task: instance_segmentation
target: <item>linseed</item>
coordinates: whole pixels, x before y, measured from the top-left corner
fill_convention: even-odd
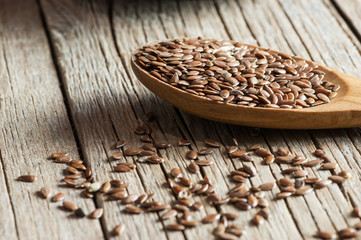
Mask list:
[[[111,235],[117,236],[121,234],[125,231],[125,224],[120,224],[116,226],[115,226],[111,233],[113,234]]]
[[[34,175],[21,175],[23,176],[19,176],[18,179],[19,181],[30,182],[34,182],[36,180],[36,176]]]
[[[98,219],[102,217],[103,213],[103,208],[99,208],[95,209],[92,213],[90,213],[89,217],[93,219]]]

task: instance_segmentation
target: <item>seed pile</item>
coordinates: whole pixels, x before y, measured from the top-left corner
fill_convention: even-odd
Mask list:
[[[219,239],[238,239],[246,233],[246,226],[235,224],[233,221],[240,217],[240,212],[212,212],[200,219],[194,219],[193,213],[202,210],[205,204],[217,207],[226,204],[232,205],[241,211],[256,209],[256,213],[249,222],[256,226],[260,226],[271,219],[269,208],[272,207],[272,201],[294,197],[302,196],[326,187],[333,183],[341,184],[352,176],[348,171],[340,171],[337,175],[335,172],[338,167],[337,163],[332,161],[320,148],[313,153],[317,159],[309,160],[302,156],[292,154],[288,148],[282,147],[273,152],[257,144],[250,146],[246,149],[240,149],[237,140],[232,138],[233,145],[227,148],[226,152],[230,158],[242,160],[242,167],[229,172],[230,178],[236,185],[225,195],[221,195],[216,192],[216,184],[206,174],[200,182],[194,182],[183,173],[179,168],[174,168],[169,171],[166,182],[175,198],[173,202],[161,202],[154,200],[157,196],[153,193],[135,194],[129,190],[130,183],[119,179],[111,179],[103,183],[95,181],[95,175],[90,167],[86,167],[82,160],[73,159],[68,152],[53,153],[51,157],[55,163],[66,164],[63,182],[69,187],[82,190],[82,195],[91,198],[101,195],[107,200],[121,202],[122,213],[136,215],[157,212],[163,220],[167,219],[167,224],[163,227],[168,231],[182,231],[190,228],[199,227],[205,224],[217,223],[213,231],[214,235]],[[112,170],[125,174],[135,169],[137,164],[161,164],[165,160],[158,155],[158,149],[167,149],[171,144],[157,142],[151,137],[152,129],[148,124],[142,124],[134,128],[134,132],[139,135],[144,145],[138,148],[128,147],[125,140],[118,141],[114,146],[118,151],[112,155],[112,161],[123,161],[116,164]],[[49,187],[42,187],[40,193],[42,198],[61,203],[64,210],[71,212],[78,218],[98,219],[103,217],[104,209],[99,207],[87,214],[74,203],[68,200],[63,192],[53,192]],[[206,147],[197,151],[189,150],[184,157],[190,161],[188,168],[190,174],[199,172],[202,167],[211,165],[213,160],[204,159],[223,144],[213,139],[205,139],[204,143]],[[282,170],[283,177],[271,182],[264,182],[257,186],[247,187],[248,180],[258,174],[252,163],[262,157],[264,165],[275,164],[289,165]],[[357,230],[361,229],[361,221],[352,228],[343,229],[336,233],[321,231],[314,233],[316,237],[327,239],[334,239],[337,235],[340,239],[358,236]],[[325,179],[317,177],[308,177],[307,167],[320,171],[330,171],[334,174]],[[111,235],[119,235],[125,232],[125,225],[121,223],[109,230]],[[31,182],[36,179],[34,175],[21,175],[18,180]],[[188,140],[180,139],[178,143],[179,147],[192,145]],[[354,208],[352,215],[361,219],[361,214],[358,208]],[[135,163],[125,162],[125,156],[131,156],[135,158]],[[272,194],[274,198],[269,198]]]
[[[152,75],[161,80],[188,93],[203,97],[213,101],[251,107],[278,108],[286,109],[311,107],[327,103],[337,95],[337,91],[340,87],[324,80],[325,72],[319,70],[317,64],[298,59],[293,56],[283,53],[276,53],[268,49],[256,48],[232,41],[224,41],[200,38],[180,38],[145,46],[135,53],[137,63]]]

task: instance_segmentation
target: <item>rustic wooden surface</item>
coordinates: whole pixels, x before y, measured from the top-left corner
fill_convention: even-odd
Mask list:
[[[54,151],[69,151],[73,157],[84,159],[96,174],[96,181],[102,182],[115,178],[120,178],[131,183],[129,192],[138,194],[154,192],[158,201],[166,203],[175,201],[175,196],[164,184],[172,167],[178,167],[194,182],[202,180],[206,175],[216,183],[216,192],[224,196],[235,184],[228,179],[229,172],[245,164],[253,165],[259,173],[247,185],[256,186],[263,182],[274,181],[282,177],[281,170],[288,166],[274,164],[269,166],[262,165],[259,157],[251,164],[228,158],[224,153],[225,147],[231,146],[233,136],[239,141],[241,150],[257,142],[274,152],[281,146],[288,146],[293,153],[313,159],[312,152],[320,147],[340,165],[335,171],[350,170],[354,176],[341,186],[335,184],[305,196],[271,202],[270,211],[274,217],[258,228],[248,223],[256,211],[242,212],[227,204],[219,208],[211,207],[202,196],[195,199],[204,202],[205,208],[193,215],[196,220],[210,213],[221,212],[237,212],[241,217],[236,222],[247,226],[247,234],[241,239],[311,239],[318,230],[335,232],[360,221],[351,215],[352,207],[361,207],[361,131],[357,128],[332,130],[302,131],[261,129],[259,136],[253,136],[251,128],[224,124],[201,119],[178,110],[153,95],[138,82],[130,68],[130,51],[147,42],[180,36],[199,36],[223,39],[229,39],[291,53],[326,65],[357,77],[361,76],[360,0],[300,0],[296,1],[286,0],[226,0],[202,1],[194,0],[104,1],[42,0],[38,1],[0,0],[0,92],[1,126],[0,149],[0,233],[1,239],[111,239],[110,231],[116,224],[125,223],[127,231],[117,239],[214,239],[212,232],[215,225],[210,224],[180,232],[165,232],[162,227],[174,220],[163,221],[157,213],[135,216],[122,213],[123,206],[98,195],[93,199],[80,197],[80,192],[65,187],[61,181],[63,165],[54,163],[46,158]],[[139,147],[143,144],[133,132],[135,126],[146,121],[145,113],[153,111],[159,120],[150,124],[154,129],[151,137],[158,142],[169,142],[173,146],[158,153],[166,160],[162,165],[137,164],[137,170],[129,173],[114,173],[112,169],[116,162],[111,160],[112,146],[118,139],[126,139],[129,146]],[[198,150],[205,147],[203,140],[209,138],[218,140],[224,145],[210,156],[216,163],[212,166],[203,168],[200,174],[190,174],[186,169],[190,161],[183,157],[190,147],[178,147],[177,142],[180,137],[191,140],[191,148]],[[37,191],[46,184],[54,192],[63,191],[69,199],[89,212],[96,207],[104,207],[104,215],[100,220],[76,219],[61,209],[59,204],[40,198]],[[29,183],[16,181],[17,176],[29,173],[38,175],[37,182]],[[325,178],[333,173],[329,171],[318,171],[308,168],[309,175]],[[276,188],[265,196],[271,200],[280,189]],[[133,162],[135,158],[128,157],[122,161]]]

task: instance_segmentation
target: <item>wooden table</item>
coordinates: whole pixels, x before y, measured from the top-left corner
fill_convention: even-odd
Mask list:
[[[204,210],[191,213],[197,221],[207,214],[219,212],[234,212],[241,216],[235,223],[246,225],[247,233],[242,239],[311,239],[318,230],[334,232],[355,224],[359,219],[351,216],[352,208],[361,206],[361,135],[359,129],[347,129],[306,131],[293,131],[261,129],[258,135],[252,134],[254,129],[209,121],[185,113],[160,100],[139,83],[130,68],[129,54],[138,46],[151,41],[179,36],[199,36],[223,39],[231,39],[246,43],[259,45],[305,57],[355,76],[360,76],[361,54],[361,0],[266,0],[213,0],[116,1],[44,0],[37,1],[1,0],[0,5],[0,73],[1,104],[0,171],[0,239],[109,239],[112,228],[119,223],[126,223],[126,231],[117,239],[214,239],[212,232],[216,224],[208,224],[181,232],[165,232],[162,227],[174,220],[162,221],[157,213],[134,215],[122,213],[124,206],[116,201],[109,201],[100,193],[94,199],[82,197],[81,191],[66,187],[62,181],[64,166],[47,159],[52,152],[67,151],[76,159],[82,158],[95,172],[95,180],[101,182],[119,178],[131,183],[128,191],[138,194],[156,192],[155,200],[165,203],[174,202],[176,198],[165,184],[171,168],[177,167],[194,182],[201,181],[206,174],[215,184],[216,192],[223,196],[236,184],[229,179],[229,173],[243,164],[253,165],[259,173],[247,182],[247,186],[257,186],[263,182],[274,181],[283,177],[281,170],[289,167],[282,165],[263,165],[258,157],[252,164],[229,158],[225,153],[225,147],[232,145],[232,137],[236,138],[243,150],[248,146],[258,143],[274,152],[281,146],[290,148],[292,152],[313,160],[312,152],[318,148],[323,149],[338,165],[336,173],[342,170],[352,171],[353,177],[341,185],[333,184],[302,197],[291,197],[285,200],[272,201],[280,189],[275,189],[265,197],[271,201],[269,209],[273,217],[258,228],[249,223],[257,210],[241,211],[228,204],[215,208],[209,205],[203,196],[194,198],[204,203]],[[111,160],[112,146],[118,139],[126,139],[128,146],[140,147],[142,143],[133,131],[135,126],[146,121],[146,112],[154,112],[158,120],[150,124],[153,128],[152,138],[159,142],[169,142],[173,146],[158,153],[166,160],[162,165],[137,164],[137,170],[129,173],[115,173],[112,169],[118,161]],[[198,150],[204,148],[204,139],[211,138],[219,141],[224,145],[209,156],[216,163],[212,166],[203,168],[200,174],[191,174],[186,169],[190,161],[184,158],[190,147],[177,147],[179,137],[190,140],[192,149]],[[104,207],[104,215],[100,220],[78,219],[71,213],[60,208],[61,204],[42,199],[37,192],[42,186],[49,186],[54,193],[61,191],[66,194],[66,199],[74,202],[88,213],[98,207]],[[38,179],[33,183],[20,182],[15,179],[22,174],[35,174]],[[333,172],[305,168],[310,176],[329,177]],[[136,158],[128,157],[120,161],[134,162]]]

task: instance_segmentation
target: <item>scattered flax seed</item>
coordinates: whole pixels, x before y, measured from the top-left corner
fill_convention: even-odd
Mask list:
[[[123,204],[131,204],[135,202],[138,198],[138,195],[136,194],[131,194],[129,195],[125,198],[122,200]]]
[[[63,201],[63,207],[68,210],[71,211],[76,211],[78,209],[76,205],[73,203],[69,201]]]
[[[297,179],[295,181],[295,188],[297,189],[302,188],[305,184],[305,182],[303,180]]]
[[[270,165],[268,164],[272,164],[275,160],[275,159],[274,155],[267,155],[264,159],[265,164]]]
[[[155,152],[158,150],[153,146],[149,144],[143,144],[142,148],[144,149],[142,150],[147,150]]]
[[[143,125],[139,125],[134,128],[134,132],[137,134],[141,134],[139,135],[145,134],[146,129],[145,129]]]
[[[286,187],[282,187],[280,188],[281,192],[289,192],[293,193],[297,190],[296,189],[294,186],[288,186]]]
[[[211,148],[204,148],[206,149],[202,149],[196,154],[203,156],[207,155],[213,152],[213,149]]]
[[[205,139],[205,144],[211,147],[215,147],[217,148],[221,146],[221,145],[218,141],[211,139]]]
[[[304,164],[303,165],[303,166],[308,167],[314,167],[320,164],[325,160],[321,159],[315,159],[317,160],[312,160],[307,162]]]
[[[183,139],[179,139],[178,144],[180,146],[189,146],[190,144],[191,143],[187,140]]]
[[[171,146],[169,143],[157,143],[153,145],[155,146],[154,147],[158,149],[165,149]]]
[[[152,143],[153,141],[153,139],[147,135],[143,135],[140,137],[141,141],[148,143]]]
[[[260,144],[256,144],[254,145],[253,145],[247,148],[247,151],[254,151],[262,147],[261,146]]]
[[[18,179],[19,181],[28,182],[34,182],[36,180],[36,176],[34,175],[21,175],[23,176],[19,176]]]
[[[255,152],[258,156],[263,157],[267,157],[265,156],[271,155],[270,151],[266,149],[262,148],[259,148],[255,150]]]
[[[124,157],[122,153],[123,152],[116,152],[118,153],[114,153],[112,156],[113,159],[118,160],[123,158]]]
[[[188,167],[188,168],[191,172],[196,173],[200,171],[200,167],[194,162],[192,162]]]
[[[182,176],[182,172],[177,168],[173,168],[172,170],[171,168],[170,174],[173,178],[177,178]]]
[[[358,207],[354,207],[353,212],[352,210],[352,215],[359,218],[361,217],[359,208]]]
[[[129,148],[124,150],[124,154],[127,156],[132,156],[139,155],[143,150],[144,149],[134,148]]]
[[[57,158],[56,158],[54,162],[57,163],[67,163],[71,162],[71,157],[69,156],[61,156]]]
[[[346,182],[346,179],[340,176],[336,175],[331,175],[333,176],[329,176],[328,179],[332,181],[334,183],[335,183],[339,184],[344,182],[345,180]]]
[[[186,227],[189,228],[195,227],[196,226],[200,224],[200,223],[199,221],[189,220],[181,220],[180,223],[181,224]]]
[[[351,173],[348,171],[344,170],[340,172],[339,175],[340,176],[346,179],[348,179],[352,177]]]
[[[332,183],[332,181],[328,179],[324,179],[326,180],[321,180],[313,184],[313,187],[317,189],[325,188],[326,187],[330,184]]]
[[[203,204],[201,203],[203,202],[197,201],[190,206],[191,208],[192,209],[196,211],[197,211],[204,208]]]
[[[66,171],[72,174],[80,174],[80,170],[79,172],[76,168],[69,166],[67,166],[66,169]]]
[[[293,161],[293,157],[288,155],[286,156],[278,156],[275,158],[275,162],[281,164],[291,164]]]
[[[321,180],[322,179],[318,177],[315,177],[311,178],[305,178],[303,181],[307,184],[313,184]]]
[[[232,153],[236,151],[237,151],[238,147],[236,146],[232,146],[227,149],[227,153]]]
[[[61,201],[65,198],[65,194],[61,192],[57,193],[57,194],[53,196],[52,201],[55,202]]]
[[[164,162],[164,159],[162,157],[156,156],[152,156],[147,158],[147,162],[155,164],[159,164]]]
[[[338,235],[340,239],[353,238],[357,237],[358,236],[358,232],[353,228],[345,228],[347,229],[343,229],[338,232]]]
[[[55,152],[57,153],[52,153],[51,156],[51,158],[56,159],[62,157],[67,156],[70,154],[67,152]]]
[[[128,167],[133,170],[137,167],[136,166],[134,163],[124,162],[123,163],[119,163],[116,165],[123,165]]]
[[[315,150],[315,152],[313,154],[317,157],[323,157],[325,154],[323,150],[319,149]]]
[[[108,182],[104,182],[100,189],[100,192],[105,193],[109,192],[109,191],[111,187],[111,183],[107,181]]]
[[[336,239],[337,235],[336,234],[323,231],[318,231],[316,235],[314,236],[318,238],[331,240],[332,239]]]
[[[277,154],[281,156],[288,156],[290,153],[289,149],[284,147],[280,147],[277,151]]]
[[[173,218],[177,216],[177,211],[173,209],[170,209],[169,211],[162,215],[162,219],[166,219]]]
[[[282,193],[278,193],[276,197],[278,199],[284,199],[292,195],[292,193],[290,192],[280,192]]]
[[[198,158],[198,156],[197,152],[196,152],[192,150],[190,150],[186,155],[187,158],[191,160],[194,160]]]
[[[133,214],[139,214],[144,212],[144,210],[138,207],[134,206],[126,206],[124,210],[125,212]]]
[[[44,187],[42,188],[41,188],[40,192],[42,196],[46,199],[50,196],[51,192],[51,191],[49,187]]]
[[[264,217],[260,215],[257,214],[253,217],[252,222],[258,226],[263,224],[264,222]]]
[[[185,226],[184,226],[180,224],[169,224],[165,226],[166,230],[175,231],[180,231],[185,230]]]
[[[222,214],[217,213],[215,214],[210,214],[204,217],[202,220],[203,223],[211,223],[220,219],[221,215]]]
[[[130,172],[131,170],[132,169],[125,165],[118,165],[114,167],[114,171],[117,172]]]
[[[331,163],[324,163],[321,167],[322,170],[332,170],[336,168],[337,167],[337,163],[333,162],[329,162]]]
[[[304,170],[298,170],[293,172],[293,177],[296,178],[302,178],[307,176],[308,174],[308,172]]]
[[[170,208],[170,205],[168,204],[162,204],[148,208],[148,212],[161,211],[166,210],[164,209]]]
[[[110,181],[110,184],[115,187],[121,187],[122,184],[123,186],[124,182],[124,181],[120,179],[114,179]]]
[[[116,150],[117,149],[123,147],[126,143],[127,142],[123,140],[119,140],[115,145]]]
[[[197,160],[196,163],[200,166],[209,166],[213,164],[213,161],[211,160]]]
[[[355,229],[360,230],[361,228],[361,221],[357,223],[354,225],[354,227]]]
[[[112,231],[111,233],[113,236],[117,236],[122,234],[125,230],[125,224],[118,224],[120,225],[115,226]]]
[[[296,190],[294,194],[300,196],[307,194],[313,191],[313,188],[309,187],[305,187],[307,188],[301,188]]]
[[[276,183],[274,182],[270,182],[262,184],[258,187],[262,190],[260,191],[269,191],[275,188],[276,187]]]
[[[103,213],[103,208],[99,208],[95,209],[91,214],[90,212],[89,218],[96,219],[98,219],[102,217]]]

